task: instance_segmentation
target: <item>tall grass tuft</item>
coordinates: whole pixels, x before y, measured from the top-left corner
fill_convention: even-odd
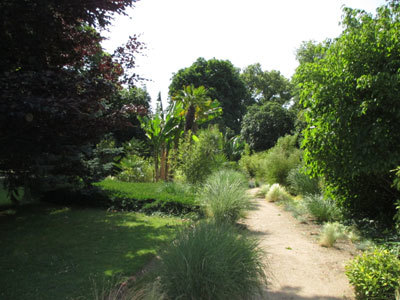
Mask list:
[[[316,218],[316,221],[321,223],[323,222],[336,221],[340,220],[341,216],[341,211],[333,200],[329,198],[326,198],[322,195],[309,195],[304,198],[305,205],[310,214]]]
[[[321,192],[319,184],[319,180],[316,178],[312,178],[303,171],[303,166],[299,165],[299,166],[289,171],[287,178],[288,186],[289,191],[293,194],[298,195],[307,195],[318,194]]]
[[[160,279],[161,287],[168,299],[246,299],[257,293],[265,282],[264,264],[262,262],[262,252],[258,247],[257,241],[238,233],[236,229],[228,223],[202,222],[195,226],[179,233],[174,243],[161,254]]]
[[[225,169],[214,173],[208,177],[202,188],[198,194],[198,199],[204,206],[206,215],[212,218],[217,222],[227,222],[234,223],[242,217],[247,209],[251,208],[252,204],[251,198],[247,195],[247,179],[243,174],[237,171]]]
[[[279,184],[276,183],[271,186],[268,192],[265,197],[267,201],[272,202],[279,202],[290,201],[291,199],[291,197],[284,187]]]
[[[266,184],[262,185],[256,195],[258,197],[264,197],[266,196],[268,192],[271,187],[271,185],[269,184]]]
[[[328,247],[332,247],[338,239],[345,238],[346,236],[345,232],[346,230],[345,226],[337,222],[332,222],[334,223],[328,223],[324,224],[321,235],[320,236],[320,240],[319,242],[321,246]]]

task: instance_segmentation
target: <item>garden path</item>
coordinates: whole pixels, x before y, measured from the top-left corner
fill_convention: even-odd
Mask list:
[[[324,248],[319,245],[316,239],[318,228],[313,225],[302,224],[281,208],[274,204],[254,196],[258,189],[253,189],[249,191],[256,199],[256,208],[250,212],[244,222],[247,228],[259,237],[260,245],[266,252],[265,262],[267,266],[267,275],[269,279],[268,287],[261,299],[325,300],[354,299],[354,294],[344,273],[344,266],[348,260],[352,258],[352,251],[348,247],[339,245],[332,248]]]

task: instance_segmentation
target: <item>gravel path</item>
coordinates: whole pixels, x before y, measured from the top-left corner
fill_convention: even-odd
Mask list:
[[[256,209],[251,211],[244,222],[250,231],[257,235],[260,241],[260,245],[266,252],[267,275],[270,280],[268,288],[260,299],[300,299],[327,300],[354,299],[354,295],[346,277],[344,273],[344,265],[352,256],[349,251],[336,248],[325,248],[318,245],[315,234],[315,227],[301,224],[288,213],[278,206],[263,199],[256,199]],[[257,190],[253,189],[249,193],[255,194]]]

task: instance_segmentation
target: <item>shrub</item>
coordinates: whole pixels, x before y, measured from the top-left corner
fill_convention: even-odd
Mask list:
[[[303,171],[303,166],[299,165],[298,167],[293,169],[289,171],[287,179],[288,187],[289,191],[293,194],[298,195],[320,194],[319,180],[316,178],[312,178]]]
[[[328,223],[324,224],[321,235],[320,236],[320,245],[326,247],[332,247],[338,239],[344,238],[346,236],[345,233],[345,226],[337,222],[332,222],[334,223]]]
[[[395,290],[400,287],[400,260],[394,255],[387,250],[376,248],[372,251],[368,251],[352,260],[346,267],[346,274],[349,279],[350,283],[354,286],[357,298],[358,299],[394,299],[395,295]]]
[[[340,219],[341,213],[335,202],[331,198],[326,198],[322,195],[309,195],[304,198],[305,204],[309,213],[316,218],[316,221],[321,223],[331,221],[336,221]]]
[[[259,289],[265,281],[264,266],[262,262],[262,253],[256,241],[238,233],[234,227],[226,223],[219,224],[202,222],[193,227],[179,233],[175,242],[171,245],[161,254],[160,281],[162,289],[169,299],[247,299]]]
[[[116,175],[116,178],[121,181],[128,182],[151,182],[153,178],[153,169],[152,162],[149,160],[141,157],[137,155],[129,155],[121,160],[119,163],[114,165],[122,171]]]
[[[224,157],[222,149],[223,141],[223,137],[217,128],[212,128],[207,130],[203,130],[199,132],[198,138],[190,141],[190,136],[186,141],[182,143],[179,149],[179,155],[178,172],[181,171],[188,183],[193,184],[201,183],[215,170],[223,164],[226,160]]]
[[[292,198],[291,197],[285,189],[285,188],[278,184],[273,184],[266,195],[266,200],[270,202],[284,201],[288,201]]]
[[[216,172],[209,176],[199,192],[198,196],[199,202],[203,204],[205,208],[206,215],[213,218],[218,222],[228,222],[235,223],[240,217],[244,216],[244,211],[251,207],[251,200],[246,191],[247,189],[247,181],[245,177],[242,173],[232,170],[227,169]]]
[[[199,206],[195,200],[194,192],[192,188],[181,184],[167,183],[157,182],[159,183],[131,183],[123,182],[107,179],[95,184],[105,191],[109,198],[108,205],[110,209],[129,211],[140,211],[146,213],[161,212],[178,215],[194,212],[199,212]]]

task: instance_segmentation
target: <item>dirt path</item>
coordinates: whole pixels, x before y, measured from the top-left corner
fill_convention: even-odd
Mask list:
[[[324,300],[355,299],[344,272],[344,265],[353,256],[346,250],[335,248],[324,248],[318,245],[314,233],[316,228],[301,224],[288,213],[273,203],[269,203],[263,199],[256,199],[257,208],[249,213],[248,217],[244,222],[247,226],[260,239],[260,245],[266,252],[267,275],[270,280],[268,288],[261,299],[292,299],[296,300],[303,299]],[[253,195],[257,191],[254,189],[250,191]]]

